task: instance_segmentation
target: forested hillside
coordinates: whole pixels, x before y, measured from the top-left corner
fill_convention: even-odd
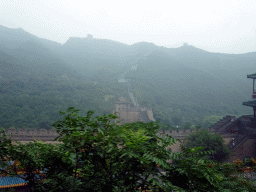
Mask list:
[[[105,39],[83,38],[70,37],[64,45],[37,37],[21,29],[12,29],[0,26],[0,97],[1,101],[0,114],[0,126],[5,127],[43,128],[50,129],[52,124],[62,118],[58,111],[63,111],[71,106],[81,109],[81,114],[86,115],[87,110],[93,110],[99,115],[112,112],[114,102],[120,95],[129,98],[126,85],[118,82],[118,77],[126,71],[125,78],[131,80],[134,94],[141,106],[152,106],[155,119],[172,126],[190,124],[204,124],[208,117],[220,118],[227,115],[234,115],[239,116],[251,113],[251,109],[242,105],[242,102],[251,100],[251,90],[252,82],[246,78],[246,74],[256,73],[256,53],[236,54],[211,53],[192,46],[185,46],[178,48],[169,48],[159,47],[151,43],[143,42],[129,45]]]

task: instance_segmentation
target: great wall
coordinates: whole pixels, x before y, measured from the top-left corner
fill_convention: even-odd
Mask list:
[[[210,128],[206,129],[212,134],[216,133],[220,134],[223,139],[226,146],[231,149],[232,153],[231,157],[225,162],[232,162],[236,159],[242,159],[246,157],[254,157],[255,153],[256,135],[256,131],[246,130],[248,129],[244,129],[239,125],[244,125],[245,121],[254,121],[254,118],[251,116],[243,116],[237,119],[233,116],[226,116]],[[5,131],[6,134],[11,136],[11,140],[15,140],[19,141],[24,144],[25,143],[33,142],[35,139],[44,141],[46,143],[57,144],[63,142],[57,141],[52,141],[59,135],[54,128],[48,131],[45,129],[40,129],[39,131],[31,129],[32,130],[27,130],[23,128],[19,129],[11,128]],[[184,131],[180,130],[171,130],[173,131],[158,132],[158,136],[164,137],[164,135],[169,135],[180,140],[184,144],[186,141],[186,137],[195,132],[195,130],[188,130]],[[180,145],[179,141],[176,143],[167,147],[167,150],[171,148],[172,152],[176,153],[177,152],[181,152]]]
[[[238,118],[234,116],[227,116],[220,120],[215,124],[211,127],[207,129],[210,134],[218,134],[223,138],[224,143],[231,151],[231,155],[225,162],[233,163],[235,159],[255,158],[256,142],[256,101],[249,101],[242,104],[253,107],[254,115],[245,115]],[[140,107],[132,93],[131,86],[128,86],[128,91],[132,102],[131,102],[123,97],[118,98],[113,109],[113,113],[117,111],[120,120],[121,120],[120,124],[138,121],[148,122],[149,121],[155,121],[152,108],[148,107]],[[57,141],[52,141],[59,135],[54,128],[48,131],[45,129],[41,129],[38,131],[34,129],[27,130],[23,128],[19,129],[11,128],[5,131],[6,134],[11,136],[12,144],[16,145],[15,140],[20,142],[23,144],[27,143],[32,142],[36,139],[41,140],[46,143],[55,144],[60,144],[63,142]],[[159,131],[157,135],[162,138],[166,135],[179,139],[181,143],[186,144],[187,136],[194,133],[197,130],[189,130],[184,131],[180,130],[164,131]],[[176,142],[175,144],[166,147],[167,150],[171,149],[173,153],[181,152],[180,143]],[[15,186],[9,185],[0,186],[0,188],[11,188],[9,187],[21,188],[19,189],[26,187],[24,183]],[[256,98],[256,92],[254,88],[253,98]],[[167,162],[172,164],[172,159]],[[256,79],[256,74],[254,74],[253,78]],[[164,170],[159,170],[164,174]],[[122,146],[118,146],[119,148]]]
[[[130,102],[126,99],[123,97],[119,97],[115,103],[115,108],[114,106],[113,113],[115,113],[116,112],[119,117],[115,122],[120,121],[120,123],[118,123],[118,125],[126,123],[129,123],[139,121],[146,122],[151,121],[155,121],[154,117],[153,116],[153,112],[152,108],[148,107],[142,107],[138,105],[134,106],[134,104]]]
[[[115,122],[120,121],[119,125],[121,124],[134,122],[138,121],[147,122],[151,121],[155,121],[152,108],[148,106],[140,106],[132,90],[132,87],[130,79],[125,79],[125,74],[130,71],[137,70],[138,64],[140,62],[146,58],[152,51],[149,51],[142,56],[137,59],[131,64],[131,68],[129,68],[123,73],[118,77],[118,82],[121,83],[126,84],[128,89],[128,94],[130,98],[128,100],[124,97],[120,97],[115,101],[115,105],[113,109],[113,113],[115,113],[116,112],[119,117]]]
[[[255,157],[256,141],[256,127],[255,108],[254,111],[254,115],[245,115],[238,118],[234,116],[227,116],[220,120],[215,124],[211,127],[207,129],[211,134],[220,134],[223,139],[224,143],[227,147],[231,149],[232,155],[225,161],[232,163],[235,159],[253,158]],[[146,122],[155,121],[152,108],[148,107],[140,107],[135,97],[131,95],[131,101],[123,97],[118,98],[113,109],[113,113],[116,112],[119,117],[115,122],[118,120],[122,121],[117,125],[139,121]],[[39,131],[32,129],[28,130],[24,129],[20,129],[10,128],[5,133],[11,135],[11,139],[19,141],[22,143],[26,143],[34,141],[34,139],[38,139],[48,143],[56,144],[61,142],[57,141],[53,141],[58,135],[57,131],[53,129],[48,131],[45,129],[40,129]],[[157,132],[163,137],[165,135],[169,135],[180,140],[184,145],[186,141],[186,137],[196,131],[189,130],[184,131],[180,130],[176,130],[161,132]],[[177,143],[167,147],[167,149],[171,148],[172,152],[181,152],[180,145],[177,141]],[[128,91],[133,95],[131,86],[128,80]],[[252,106],[256,106],[255,101],[253,101]],[[244,105],[249,105],[247,101]]]

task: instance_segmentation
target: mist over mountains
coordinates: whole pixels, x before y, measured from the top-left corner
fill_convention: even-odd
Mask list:
[[[241,54],[233,54],[213,53],[188,45],[177,48],[170,48],[160,47],[148,42],[141,42],[130,45],[106,39],[96,39],[89,35],[85,38],[71,37],[63,44],[37,37],[21,29],[12,29],[0,25],[0,98],[2,102],[0,110],[0,126],[4,127],[27,128],[51,128],[51,124],[63,118],[57,114],[59,110],[65,110],[71,106],[81,109],[81,114],[86,115],[87,110],[94,110],[96,115],[101,115],[105,113],[111,113],[115,101],[120,95],[129,98],[126,85],[118,82],[118,77],[126,72],[124,78],[130,79],[134,94],[141,106],[151,106],[153,110],[155,119],[170,125],[181,125],[188,121],[194,124],[202,124],[204,118],[213,115],[221,117],[227,115],[240,115],[252,114],[252,110],[248,107],[243,106],[242,102],[251,100],[252,88],[252,82],[245,76],[256,72],[256,52]]]

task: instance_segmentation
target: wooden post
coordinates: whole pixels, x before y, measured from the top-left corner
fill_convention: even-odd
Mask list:
[[[253,94],[256,93],[255,88],[255,79],[253,79]]]

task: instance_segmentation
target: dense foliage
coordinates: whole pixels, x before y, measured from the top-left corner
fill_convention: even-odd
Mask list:
[[[84,84],[77,82],[71,82],[64,79],[61,81],[57,82],[53,80],[49,80],[44,84],[43,82],[31,80],[30,83],[17,84],[18,80],[16,82],[10,83],[9,87],[5,87],[2,91],[7,91],[0,95],[0,99],[3,101],[0,111],[1,117],[0,123],[2,127],[29,128],[38,129],[42,128],[51,129],[51,124],[55,121],[60,119],[62,117],[56,112],[66,108],[71,105],[78,107],[83,107],[82,114],[85,115],[89,108],[94,109],[97,115],[112,113],[114,102],[120,94],[121,95],[128,96],[126,88],[117,83],[110,84],[106,86],[103,84],[96,84],[88,82],[89,83]]]
[[[209,156],[201,156],[201,158],[205,158],[213,160],[216,160],[221,163],[228,159],[231,153],[230,149],[229,149],[224,145],[224,141],[220,134],[215,133],[213,134],[209,134],[211,133],[207,130],[203,129],[202,130],[192,133],[188,136],[187,137],[186,147],[192,148],[193,147],[204,147],[204,151],[212,150],[216,152],[217,153],[214,153]]]
[[[66,115],[62,121],[58,121],[53,124],[60,136],[54,140],[63,141],[63,144],[53,145],[40,142],[30,143],[25,145],[18,142],[18,146],[12,145],[10,140],[3,134],[1,142],[0,155],[0,159],[18,160],[20,164],[8,171],[1,169],[1,173],[8,173],[11,175],[17,175],[17,169],[24,168],[27,170],[25,176],[18,176],[24,178],[28,183],[31,191],[37,192],[46,191],[52,192],[63,191],[77,192],[82,191],[133,191],[144,190],[150,186],[153,191],[217,191],[249,191],[253,189],[247,182],[243,180],[244,184],[239,180],[235,181],[227,175],[236,167],[229,164],[216,168],[214,167],[219,165],[217,161],[200,159],[199,156],[213,153],[215,151],[201,151],[202,147],[192,148],[187,148],[181,144],[182,153],[173,153],[166,150],[167,146],[180,141],[167,135],[163,139],[155,134],[160,127],[154,123],[146,123],[138,122],[119,126],[110,122],[118,117],[112,114],[108,115],[99,116],[92,118],[93,111],[88,111],[87,116],[83,117],[79,116],[74,108],[70,108],[65,112],[59,112]],[[34,174],[39,170],[46,170],[46,173],[42,174],[38,180]],[[158,167],[165,169],[166,175],[162,175]],[[165,161],[173,159],[176,163],[170,164]],[[1,162],[1,167],[7,166],[6,162]],[[42,182],[39,182],[40,179],[47,179]],[[3,129],[0,133],[4,133]]]

